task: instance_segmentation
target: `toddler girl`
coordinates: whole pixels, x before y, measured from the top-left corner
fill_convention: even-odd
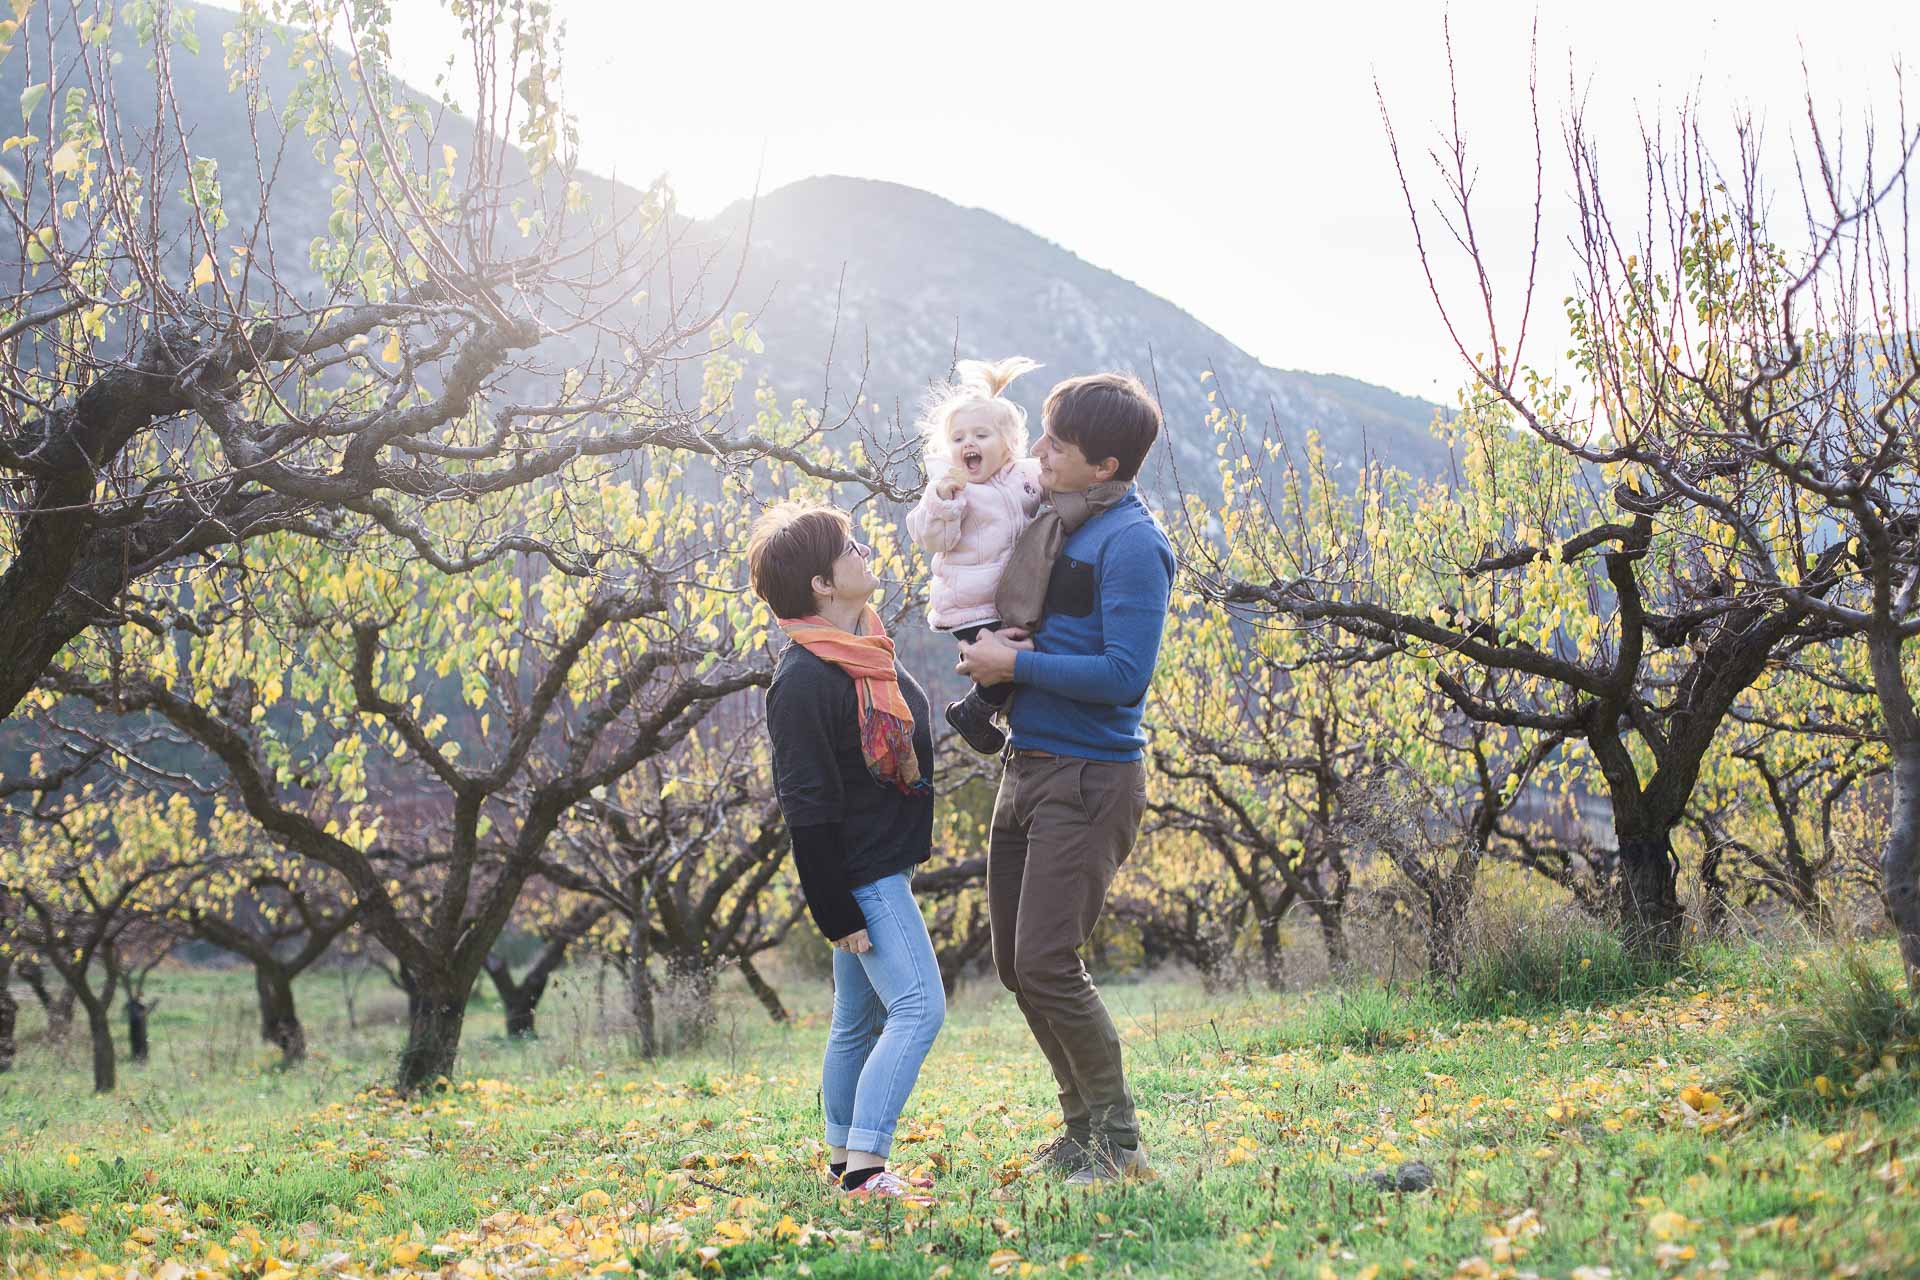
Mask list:
[[[1018,537],[1035,515],[1042,500],[1038,461],[1027,456],[1026,412],[1002,393],[1013,379],[1040,366],[1024,356],[994,362],[960,361],[955,381],[938,391],[920,423],[926,440],[929,487],[908,518],[908,532],[923,549],[933,553],[929,622],[965,643],[1000,625],[994,602],[996,588]],[[946,719],[976,751],[992,754],[1005,746],[1005,734],[994,721],[1013,691],[1011,683],[984,688],[976,684],[963,699],[947,704]]]

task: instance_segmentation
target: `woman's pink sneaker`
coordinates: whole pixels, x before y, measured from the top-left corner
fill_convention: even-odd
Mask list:
[[[849,1198],[860,1197],[869,1198],[882,1197],[895,1198],[918,1204],[932,1204],[933,1197],[926,1190],[932,1186],[931,1180],[920,1178],[909,1179],[884,1168],[857,1187],[842,1193]]]

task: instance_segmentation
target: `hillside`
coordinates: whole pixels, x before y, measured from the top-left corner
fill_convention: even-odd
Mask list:
[[[1016,386],[1017,396],[1036,415],[1048,385],[1069,374],[1112,368],[1131,370],[1151,379],[1161,395],[1183,480],[1211,479],[1213,446],[1206,424],[1210,388],[1262,424],[1270,411],[1294,440],[1309,428],[1320,431],[1333,458],[1350,463],[1366,450],[1421,474],[1437,469],[1445,454],[1427,429],[1436,406],[1355,380],[1269,368],[1169,302],[986,210],[966,208],[916,188],[859,178],[818,176],[774,190],[751,207],[752,231],[740,300],[756,312],[768,352],[758,365],[783,396],[817,397],[839,307],[835,386],[852,394],[864,341],[870,361],[864,397],[911,419],[929,382],[944,376],[953,357],[1028,354],[1043,362],[1043,371]],[[750,207],[743,201],[713,220],[715,233],[737,239],[744,234]]]

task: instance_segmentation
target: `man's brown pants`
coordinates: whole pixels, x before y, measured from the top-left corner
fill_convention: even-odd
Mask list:
[[[1079,1140],[1100,1139],[1130,1148],[1139,1145],[1138,1124],[1123,1069],[1119,1035],[1079,955],[1098,921],[1109,885],[1133,847],[1146,805],[1144,764],[1013,753],[1008,759],[996,800],[990,837],[987,880],[994,961],[999,978],[1015,998],[1055,1075],[1066,1131]]]

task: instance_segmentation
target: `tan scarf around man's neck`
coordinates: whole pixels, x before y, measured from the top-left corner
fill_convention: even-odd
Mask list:
[[[1123,500],[1131,488],[1131,481],[1100,482],[1083,491],[1051,494],[1031,523],[1017,538],[996,590],[995,601],[1000,625],[1031,630],[1041,621],[1052,570],[1067,537],[1094,516]]]

